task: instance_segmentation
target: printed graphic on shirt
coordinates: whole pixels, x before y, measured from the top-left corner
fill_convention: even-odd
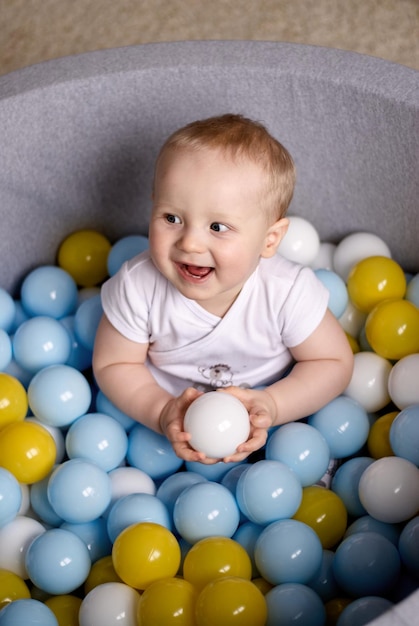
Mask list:
[[[206,379],[209,380],[209,383],[212,388],[219,388],[231,386],[233,383],[233,373],[230,367],[226,364],[218,364],[210,366],[200,366],[198,369],[199,373]]]

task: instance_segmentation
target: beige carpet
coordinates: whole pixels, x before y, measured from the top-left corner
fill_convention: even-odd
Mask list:
[[[0,74],[49,59],[93,50],[153,42],[193,39],[242,39],[288,41],[346,49],[384,58],[419,70],[419,0],[0,0]]]

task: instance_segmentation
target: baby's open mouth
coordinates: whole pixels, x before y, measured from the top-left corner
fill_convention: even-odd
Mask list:
[[[180,269],[187,275],[194,278],[201,279],[206,277],[213,271],[213,267],[197,266],[193,265],[181,264]]]

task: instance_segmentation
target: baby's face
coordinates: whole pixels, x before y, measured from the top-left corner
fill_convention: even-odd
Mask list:
[[[234,301],[245,282],[255,269],[261,256],[271,256],[267,249],[272,237],[262,201],[266,185],[264,174],[257,165],[246,160],[234,161],[218,150],[204,149],[197,151],[169,152],[161,158],[156,171],[153,208],[150,226],[150,250],[153,261],[162,274],[186,297],[197,301],[202,307],[218,316],[223,316]]]

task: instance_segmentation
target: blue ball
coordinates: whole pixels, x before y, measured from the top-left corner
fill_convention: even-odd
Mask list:
[[[27,274],[22,283],[21,290],[21,302],[24,309],[29,316],[47,316],[58,319],[71,314],[75,312],[77,306],[78,292],[76,283],[69,273],[57,266],[42,266],[33,270]]]
[[[235,498],[227,488],[218,483],[209,480],[189,486],[179,495],[174,506],[173,519],[175,527],[180,536],[192,545],[205,537],[217,536],[232,537],[239,525],[240,513]]]
[[[419,308],[419,274],[415,274],[410,280],[407,285],[406,293],[405,298]]]
[[[91,562],[94,563],[100,559],[111,554],[112,550],[112,544],[108,536],[106,520],[101,517],[90,522],[71,524],[73,523],[64,522],[60,528],[73,533],[79,537],[85,544],[88,549]]]
[[[149,241],[147,237],[140,235],[132,235],[121,238],[113,244],[107,258],[107,268],[109,276],[115,275],[124,262],[125,262],[149,248]]]
[[[172,520],[173,518],[173,512],[175,503],[179,495],[188,487],[194,484],[204,482],[208,479],[201,475],[191,471],[184,472],[177,472],[165,478],[158,488],[156,494],[159,499],[164,503]]]
[[[12,601],[0,610],[0,626],[60,626],[53,612],[47,605],[40,601],[33,599],[20,599]]]
[[[336,581],[333,568],[334,552],[328,549],[324,549],[323,553],[321,566],[315,576],[308,581],[307,585],[317,593],[324,603],[334,598],[339,596],[340,590]]]
[[[16,305],[14,300],[10,294],[3,288],[0,287],[0,328],[8,333],[12,331],[16,312]]]
[[[125,431],[129,432],[138,422],[116,407],[105,395],[100,389],[96,396],[95,400],[96,408],[97,412],[104,413],[111,416],[120,423],[123,427]]]
[[[338,495],[342,500],[349,515],[356,517],[364,516],[367,513],[360,500],[358,491],[359,481],[365,469],[374,462],[374,459],[367,457],[356,457],[345,461],[337,470],[332,480],[331,487],[332,491]]]
[[[404,527],[400,535],[398,547],[402,562],[410,573],[419,578],[419,516],[416,516],[409,521]]]
[[[74,330],[76,337],[82,346],[83,345],[87,350],[93,351],[96,332],[103,313],[100,294],[96,294],[83,301],[78,307],[75,313]]]
[[[15,332],[12,343],[14,357],[17,363],[23,368],[33,373],[35,373],[48,366],[56,364],[65,364],[69,358],[71,353],[71,339],[69,334],[62,324],[57,320],[53,318],[45,316],[37,316],[29,319],[21,324]]]
[[[274,522],[265,528],[260,535],[255,546],[255,563],[262,576],[269,582],[274,585],[291,582],[306,584],[318,571],[322,563],[323,553],[322,545],[318,536],[312,528],[305,524],[296,520],[291,519]]]
[[[105,471],[108,472],[120,465],[124,461],[128,446],[128,438],[126,433],[121,424],[110,416],[100,413],[89,413],[82,416],[72,423],[67,433],[65,440],[66,451],[70,459],[80,457],[88,460],[96,464]]]
[[[242,462],[228,463],[222,461],[216,462],[218,463],[206,464],[196,461],[186,461],[185,466],[188,471],[191,471],[199,474],[211,481],[217,482],[221,482],[223,478],[232,468],[242,464]]]
[[[109,505],[111,498],[111,481],[109,475],[94,463],[81,459],[72,459],[61,464],[54,469],[48,482],[47,495],[53,509],[64,521],[72,523],[82,523],[92,521],[101,516]]]
[[[46,531],[34,539],[28,547],[25,558],[25,563],[30,580],[39,588],[48,593],[56,595],[70,593],[83,584],[89,573],[91,566],[91,562],[88,549],[84,542],[75,533],[62,529],[55,528]]]
[[[138,423],[131,430],[128,437],[128,448],[126,457],[128,464],[142,470],[153,479],[163,479],[175,472],[181,467],[184,461],[176,455],[170,442],[166,437]]]
[[[84,375],[76,369],[66,365],[57,365],[42,369],[32,379],[28,388],[28,400],[30,408],[39,421],[47,425],[59,427],[65,427],[69,425],[88,411],[91,402],[92,394],[90,386]]]
[[[346,310],[349,300],[347,288],[344,280],[336,272],[325,269],[316,269],[314,272],[318,278],[329,291],[329,297],[328,308],[336,318],[340,318]]]
[[[34,511],[42,523],[46,524],[51,527],[58,527],[63,523],[63,519],[55,512],[50,503],[48,497],[47,492],[49,479],[51,474],[49,474],[43,479],[32,484],[30,488],[30,502],[32,510]]]
[[[367,441],[370,426],[367,412],[357,401],[345,396],[339,396],[308,418],[308,423],[320,431],[329,446],[330,454],[332,458],[339,459],[351,456],[358,452]]]
[[[286,583],[278,585],[269,591],[265,596],[268,613],[266,626],[295,626],[299,624],[302,626],[324,626],[326,622],[326,611],[322,601],[318,595],[312,589],[305,585],[296,583]]]
[[[343,609],[335,626],[363,626],[374,620],[393,607],[393,603],[385,598],[374,596],[366,596],[353,601]]]
[[[290,467],[278,461],[268,460],[261,460],[249,466],[242,474],[237,482],[236,493],[237,502],[242,513],[251,521],[257,524],[265,525],[277,520],[293,517],[300,505],[302,498],[302,486],[297,476]]]
[[[393,524],[377,520],[369,515],[363,515],[351,523],[348,527],[345,533],[344,538],[359,532],[372,532],[380,534],[393,543],[397,548],[401,531],[399,524]]]
[[[266,459],[283,462],[293,470],[298,477],[303,487],[315,484],[323,477],[329,465],[330,455],[328,444],[322,434],[312,426],[301,422],[295,422],[286,424],[278,428],[270,435],[266,447]]]
[[[172,531],[172,519],[164,503],[154,495],[145,493],[138,493],[128,495],[118,499],[111,508],[107,520],[107,530],[110,541],[114,543],[117,537],[124,529],[133,524],[141,522],[149,522],[159,524]]]
[[[255,548],[257,540],[265,527],[249,521],[246,521],[239,526],[232,538],[244,548],[248,554],[250,558],[252,566],[252,578],[260,577],[260,573],[257,568],[254,555]]]
[[[82,372],[92,366],[92,351],[81,344],[76,335],[75,330],[75,315],[71,315],[59,320],[67,331],[70,337],[71,343],[71,350],[70,355],[66,362],[66,364]]]
[[[374,532],[364,532],[351,535],[342,541],[336,550],[334,562],[334,572],[338,584],[344,592],[354,597],[360,597],[372,595],[384,595],[392,589],[398,580],[400,572],[400,558],[397,548],[384,536]]]
[[[22,501],[22,491],[19,483],[13,474],[3,467],[0,467],[0,528],[14,519],[18,513],[20,509]]]
[[[12,353],[12,341],[10,337],[6,331],[0,328],[0,372],[5,371],[11,362],[13,354]]]
[[[390,445],[395,455],[407,459],[419,467],[419,404],[414,404],[407,407],[402,410],[392,422],[389,435]]]

